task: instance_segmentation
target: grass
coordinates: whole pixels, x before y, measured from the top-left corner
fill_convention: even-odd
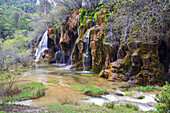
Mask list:
[[[50,81],[47,83],[56,84],[58,83],[55,81]]]
[[[27,111],[25,112],[30,112],[34,113],[36,112],[40,113],[44,113],[44,111],[50,113],[139,113],[139,111],[136,111],[132,109],[129,109],[125,107],[117,106],[115,104],[114,108],[109,108],[105,106],[99,106],[91,104],[74,105],[68,104],[63,105],[59,104],[54,104],[45,106],[40,108],[34,107],[24,106],[20,105],[6,104],[4,105],[0,105],[0,111],[1,111],[0,113],[13,112],[18,112],[22,113],[24,109],[25,110]]]
[[[108,108],[112,108],[113,109],[114,108],[114,104],[116,103],[113,102],[108,102],[110,103],[105,103],[104,106]]]
[[[84,92],[85,92],[85,94],[92,96],[99,96],[103,94],[106,94],[107,92],[107,90],[105,90],[97,88],[90,86],[86,86],[82,85],[72,84],[71,87],[75,88]]]
[[[128,103],[125,105],[129,108],[133,108],[131,109],[138,111],[138,107],[137,106],[130,103]]]
[[[140,91],[145,91],[143,92],[150,91],[154,91],[159,90],[154,86],[148,86],[144,87],[142,86],[140,87],[136,87],[135,90]]]
[[[46,106],[48,110],[48,112],[53,113],[57,113],[55,112],[60,113],[58,112],[63,113],[139,113],[139,110],[138,112],[133,110],[134,109],[129,109],[124,107],[118,106],[116,106],[115,104],[114,109],[110,108],[108,108],[105,106],[99,106],[91,104],[79,105],[67,105],[54,104]]]
[[[13,112],[22,113],[24,109],[24,113],[26,109],[26,113],[27,112],[33,111],[35,113],[37,111],[38,112],[39,111],[43,111],[41,109],[34,107],[26,106],[22,105],[10,104],[5,103],[7,104],[0,104],[0,113],[8,113],[12,112],[13,113]]]
[[[34,99],[42,96],[45,95],[45,91],[47,88],[46,86],[41,83],[33,83],[25,85],[21,93],[19,94],[15,97],[7,98],[7,101],[12,101],[10,100],[15,101],[21,101],[25,100]]]
[[[125,96],[129,96],[133,93],[131,92],[130,92],[126,91],[125,94]]]

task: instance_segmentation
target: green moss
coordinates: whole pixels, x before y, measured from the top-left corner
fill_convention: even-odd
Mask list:
[[[106,14],[105,17],[105,22],[108,23],[109,22],[110,14]]]
[[[84,23],[82,22],[86,20],[86,16],[88,16],[88,10],[86,9],[82,9],[80,13],[80,23]]]
[[[97,23],[98,19],[98,13],[100,12],[96,12],[94,15],[95,22]]]
[[[105,44],[106,40],[106,38],[104,38],[103,41],[103,46]]]
[[[60,26],[57,24],[56,23],[53,27],[54,29],[59,30]]]
[[[104,4],[99,2],[98,5],[101,6]]]

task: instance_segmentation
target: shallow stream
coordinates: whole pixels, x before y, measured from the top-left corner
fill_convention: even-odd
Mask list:
[[[141,94],[145,96],[145,98],[143,99],[135,99],[134,97],[126,96],[125,96],[123,91],[125,91],[132,87],[136,87],[132,84],[130,84],[126,82],[111,82],[106,79],[98,77],[98,74],[95,74],[88,71],[75,71],[70,69],[70,66],[68,66],[61,64],[53,64],[49,65],[44,65],[42,66],[36,65],[36,67],[31,70],[24,72],[23,77],[21,78],[24,83],[22,81],[21,84],[23,84],[33,82],[40,82],[47,86],[48,88],[46,91],[45,96],[43,96],[37,99],[19,102],[15,103],[21,104],[37,106],[50,105],[48,104],[62,103],[60,104],[67,103],[93,103],[97,105],[102,105],[105,103],[113,101],[117,104],[124,103],[122,104],[130,103],[134,104],[142,111],[148,111],[153,110],[155,109],[154,104],[156,103],[153,98],[154,95],[148,94]],[[101,97],[91,97],[86,95],[82,92],[70,87],[71,84],[77,84],[91,86],[103,89],[105,89],[109,90],[110,94],[105,95],[101,95]],[[47,83],[50,81],[55,81],[59,84],[53,84]],[[134,96],[140,96],[141,92],[136,93],[135,91],[136,95]]]

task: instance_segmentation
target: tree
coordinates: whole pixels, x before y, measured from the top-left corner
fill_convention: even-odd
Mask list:
[[[49,12],[50,9],[51,11],[52,5],[48,0],[41,0],[39,5],[37,6],[39,6],[38,11],[42,12],[43,13],[48,14]]]

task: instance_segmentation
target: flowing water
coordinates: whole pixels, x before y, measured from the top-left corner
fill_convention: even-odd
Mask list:
[[[98,77],[98,74],[94,74],[88,71],[75,71],[70,69],[70,66],[68,66],[64,64],[52,64],[50,65],[41,65],[43,66],[37,65],[36,67],[31,70],[24,73],[22,78],[21,78],[24,82],[24,84],[34,82],[38,82],[42,83],[48,87],[46,91],[45,96],[43,96],[37,99],[18,102],[15,103],[21,104],[37,106],[48,105],[50,104],[61,103],[68,101],[72,103],[78,103],[76,102],[83,103],[93,103],[98,105],[102,105],[105,103],[113,101],[117,103],[117,104],[124,103],[132,103],[138,106],[140,111],[145,111],[154,110],[153,103],[156,103],[155,102],[152,97],[154,95],[144,94],[145,98],[143,99],[135,99],[134,97],[124,96],[124,91],[128,90],[129,88],[135,86],[126,82],[110,82],[106,79]],[[70,86],[72,84],[77,84],[91,86],[103,89],[105,89],[109,90],[110,94],[105,95],[101,95],[101,97],[91,97],[86,95],[82,92]],[[53,84],[47,83],[50,81],[55,81],[59,84]],[[140,94],[135,93],[139,96]]]
[[[36,60],[34,61],[39,61],[41,55],[44,51],[44,50],[48,48],[47,46],[48,40],[48,35],[47,37],[48,31],[46,31],[43,36],[39,44],[37,50],[36,48],[36,53],[35,54]]]
[[[93,27],[88,30],[90,31],[88,31],[86,36],[83,40],[85,43],[86,41],[86,51],[84,55],[83,55],[85,67],[85,70],[88,70],[88,68],[90,65],[90,55],[89,50],[90,38],[90,34],[91,30],[95,27]]]

